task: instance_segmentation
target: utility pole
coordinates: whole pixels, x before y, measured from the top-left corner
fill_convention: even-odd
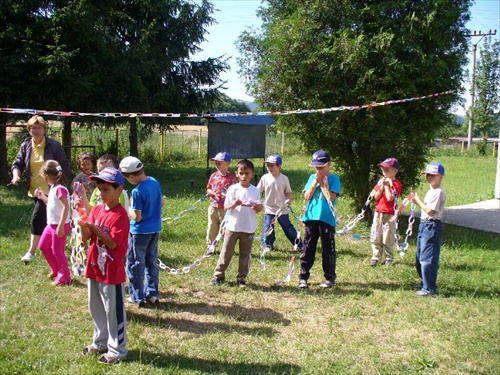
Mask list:
[[[475,88],[474,84],[475,78],[476,52],[477,48],[477,44],[486,36],[492,36],[497,34],[495,29],[493,33],[491,30],[487,33],[482,33],[480,30],[478,33],[474,30],[473,34],[467,35],[470,37],[481,37],[477,43],[473,44],[472,49],[472,72],[470,93],[471,95],[471,104],[469,114],[468,138],[468,142],[467,149],[471,149],[473,134],[473,110],[475,102],[475,94],[474,92]]]

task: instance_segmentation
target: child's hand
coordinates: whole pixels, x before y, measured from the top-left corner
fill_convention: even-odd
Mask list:
[[[418,193],[414,193],[411,199],[411,202],[415,204],[418,204],[419,199],[420,200],[417,194]]]
[[[59,224],[57,227],[56,232],[57,237],[61,238],[62,237],[63,237],[65,233],[64,234],[65,230],[64,232],[64,226]]]
[[[42,199],[42,198],[44,194],[43,190],[40,188],[36,188],[35,192],[34,190],[34,194],[38,199]]]
[[[286,199],[284,203],[285,203],[286,206],[290,206],[291,202],[290,199]]]

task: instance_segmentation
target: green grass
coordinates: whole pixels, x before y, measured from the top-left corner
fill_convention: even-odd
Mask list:
[[[277,229],[277,250],[266,255],[266,271],[260,269],[258,243],[254,245],[253,261],[246,290],[236,287],[236,260],[232,262],[227,273],[227,283],[215,288],[209,284],[216,261],[215,256],[204,260],[188,274],[174,275],[162,272],[160,277],[161,303],[159,309],[142,309],[127,306],[129,356],[126,362],[110,367],[103,367],[93,358],[82,357],[80,352],[91,340],[93,325],[87,307],[86,280],[77,277],[70,287],[54,289],[46,277],[48,266],[39,252],[32,264],[25,266],[19,260],[28,246],[31,203],[24,195],[22,187],[0,187],[0,350],[1,374],[297,374],[497,374],[499,367],[499,262],[500,236],[445,224],[439,280],[440,295],[436,298],[416,299],[411,286],[417,281],[413,261],[415,251],[413,238],[408,253],[391,268],[367,266],[371,253],[369,242],[337,235],[338,263],[338,284],[333,290],[321,291],[318,285],[322,280],[320,253],[312,270],[310,291],[296,289],[297,271],[290,283],[275,287],[274,282],[285,276],[292,250],[281,229]],[[450,205],[466,204],[493,197],[496,162],[494,158],[465,158],[448,156],[438,158],[446,167],[445,187]],[[207,202],[177,221],[166,223],[162,232],[160,246],[160,258],[171,267],[185,267],[204,254]],[[207,167],[202,163],[172,163],[147,167],[147,172],[161,181],[167,200],[163,215],[172,217],[189,207],[204,194]],[[284,172],[289,176],[295,193],[294,209],[298,212],[302,203],[299,193],[309,173],[307,157],[286,157]],[[348,202],[340,200],[339,207],[340,216],[347,218],[356,213],[348,211]],[[355,230],[367,234],[366,222],[361,222]],[[401,218],[400,230],[404,232],[406,219]],[[424,193],[428,188],[423,184],[417,191]]]

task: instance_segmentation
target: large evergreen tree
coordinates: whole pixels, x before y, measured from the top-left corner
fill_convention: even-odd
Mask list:
[[[387,157],[398,157],[402,166],[398,176],[407,188],[417,183],[418,172],[426,160],[426,148],[440,128],[449,122],[448,109],[458,97],[463,74],[462,66],[466,63],[467,41],[465,24],[469,17],[469,0],[382,0],[376,1],[268,0],[268,6],[260,9],[263,25],[260,33],[253,30],[240,35],[239,48],[243,55],[240,61],[241,72],[247,80],[249,90],[264,109],[275,110],[325,108],[347,105],[356,105],[436,93],[452,89],[457,91],[451,95],[364,110],[285,116],[279,117],[279,126],[300,137],[311,151],[320,147],[330,151],[336,168],[341,174],[345,192],[356,198],[357,206],[363,203],[379,174],[376,164]]]

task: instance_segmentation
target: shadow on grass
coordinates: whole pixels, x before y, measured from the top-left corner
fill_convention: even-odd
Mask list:
[[[246,363],[241,362],[237,363],[231,363],[215,360],[209,360],[182,356],[174,355],[168,355],[164,353],[156,353],[145,350],[130,350],[126,362],[132,362],[134,361],[160,368],[170,369],[183,372],[183,370],[206,373],[237,374],[252,374],[252,375],[277,373],[284,374],[297,374],[301,372],[301,368],[293,364],[279,362],[271,366],[255,363]]]

